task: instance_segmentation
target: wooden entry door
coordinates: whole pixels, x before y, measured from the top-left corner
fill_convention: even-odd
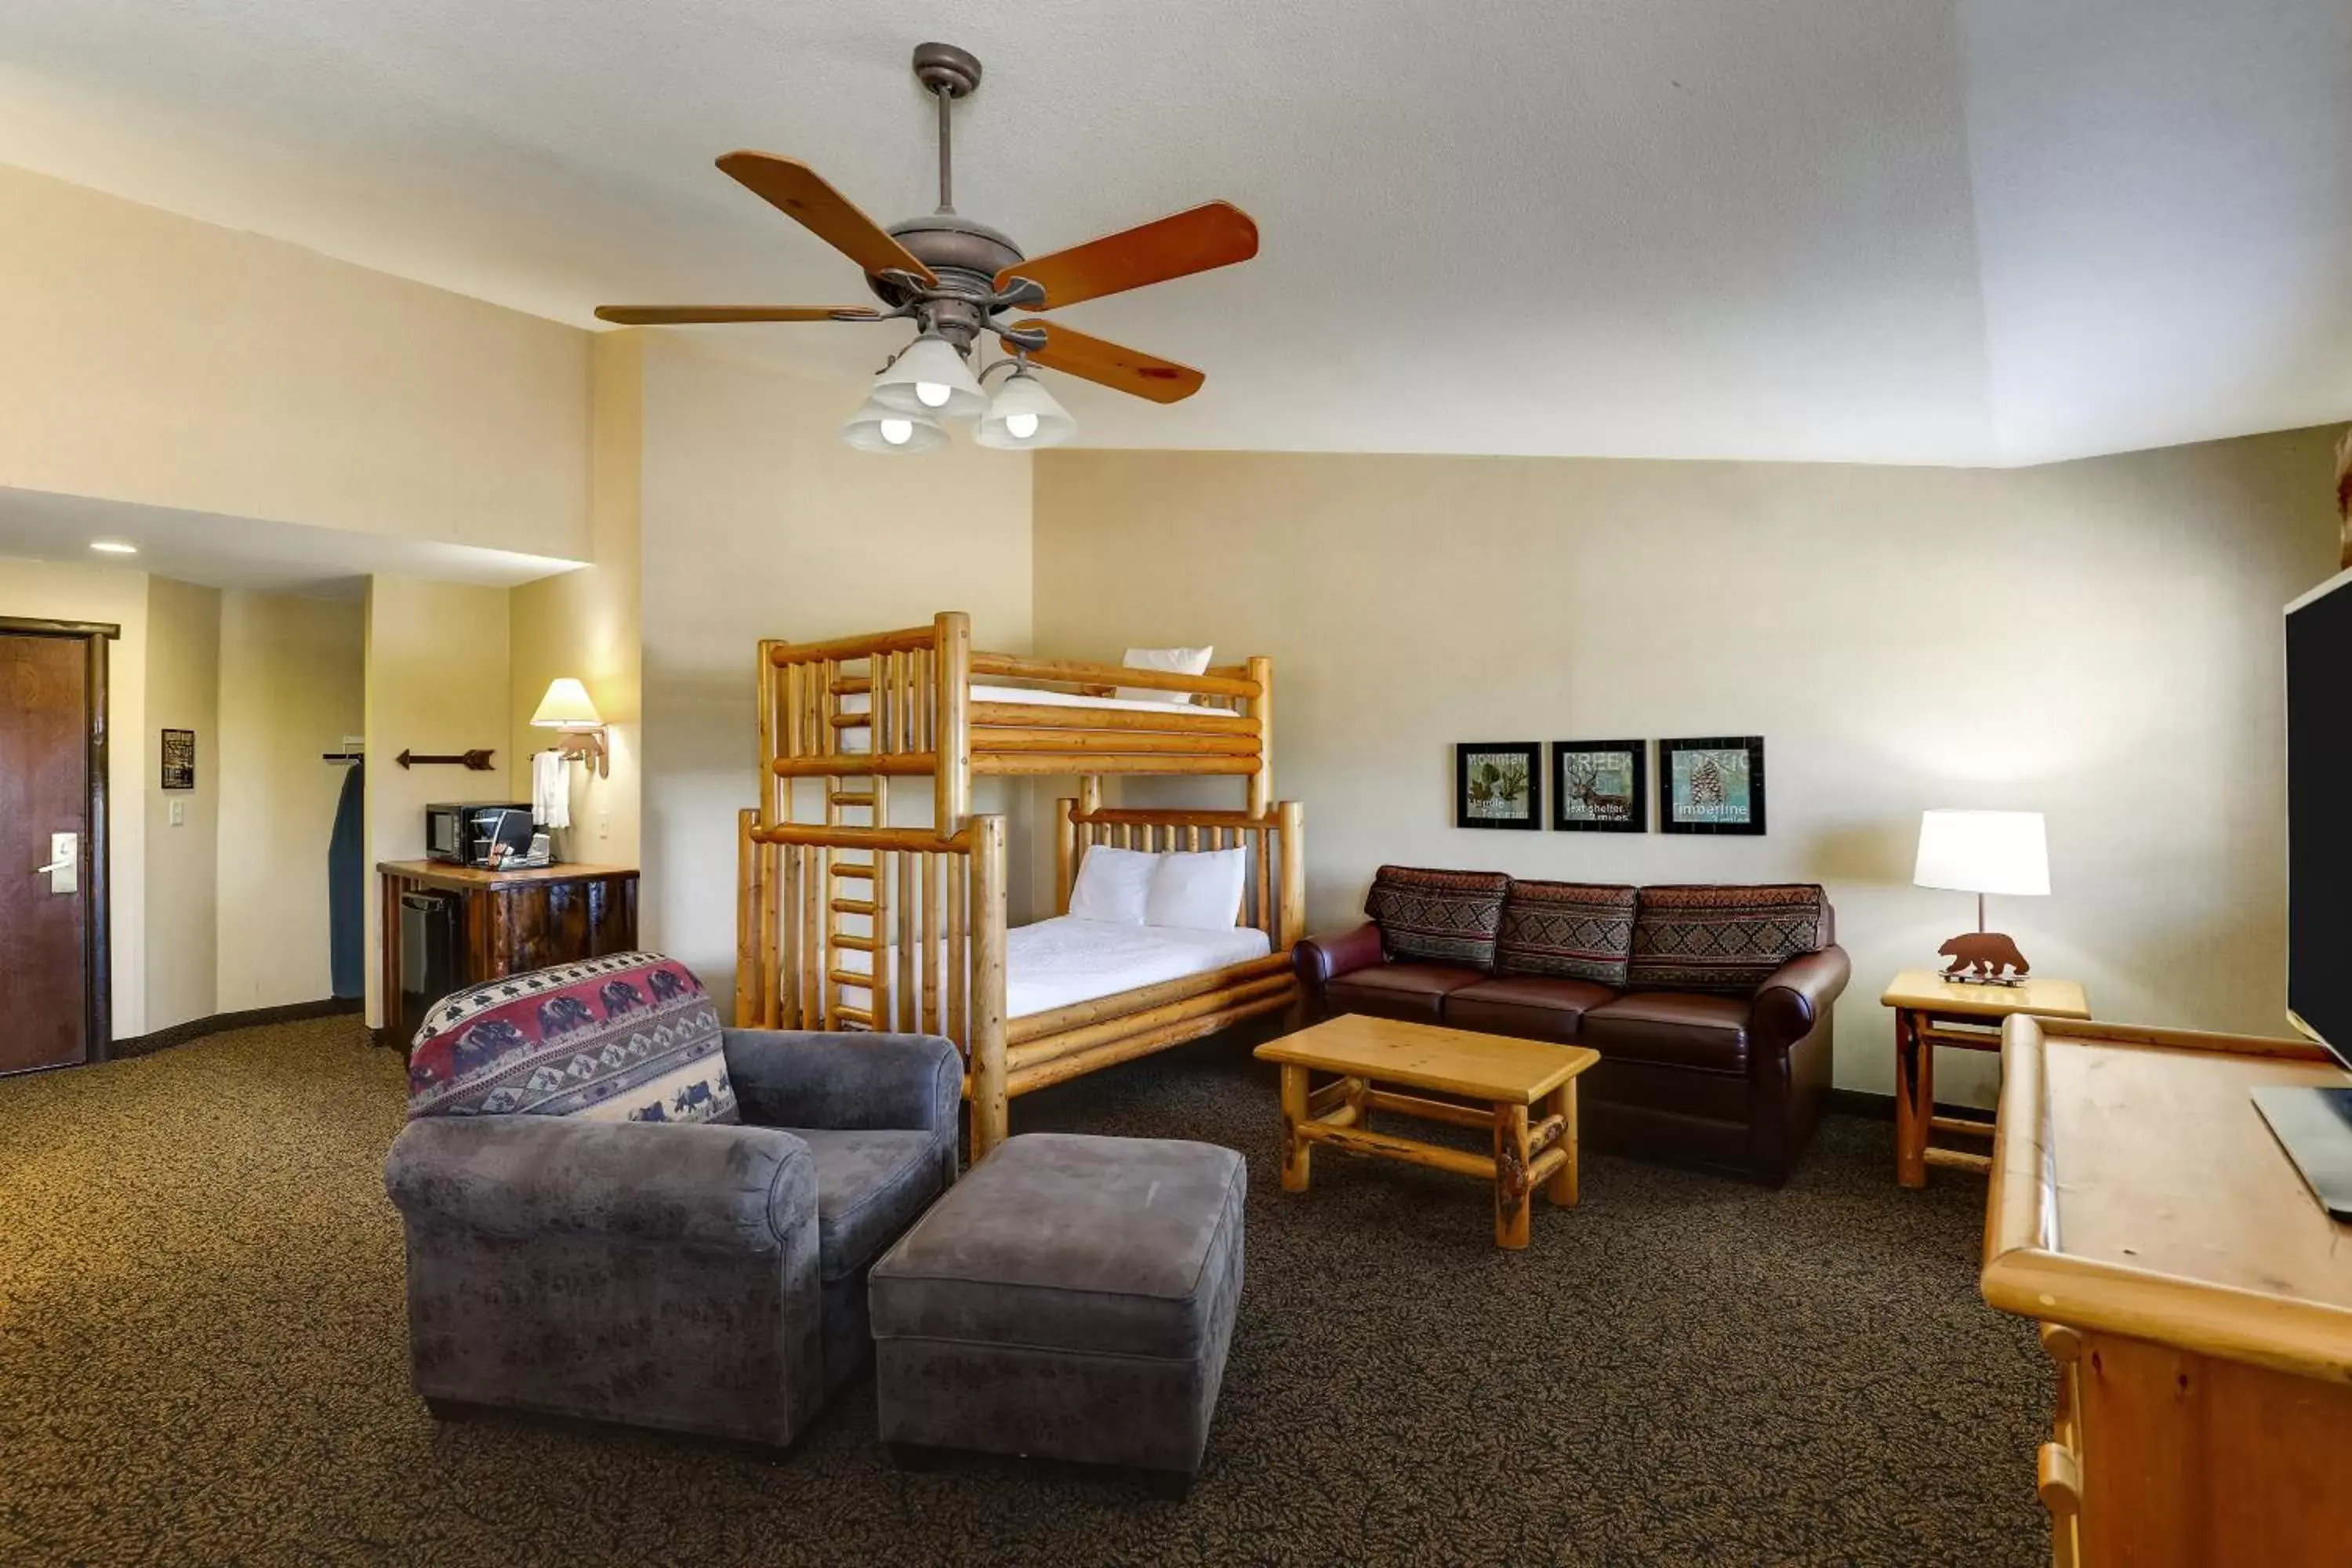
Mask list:
[[[105,729],[106,647],[114,626],[0,619],[0,1073],[79,1064],[104,1058],[109,1044],[106,937]]]

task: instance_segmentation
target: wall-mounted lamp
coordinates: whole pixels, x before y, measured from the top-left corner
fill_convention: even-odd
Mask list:
[[[563,732],[555,749],[565,759],[590,763],[599,777],[608,776],[607,738],[604,721],[581,680],[571,678],[557,678],[551,683],[530,722],[535,727],[554,728]]]

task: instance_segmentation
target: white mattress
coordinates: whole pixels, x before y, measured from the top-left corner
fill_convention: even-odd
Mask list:
[[[1213,931],[1139,926],[1057,917],[1007,931],[1007,1016],[1018,1017],[1265,957],[1272,951],[1265,932],[1249,925]]]

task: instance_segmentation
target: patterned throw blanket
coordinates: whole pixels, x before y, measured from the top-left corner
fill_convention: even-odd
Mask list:
[[[613,1121],[734,1122],[739,1120],[715,1008],[698,980],[681,964],[655,953],[628,952],[516,975],[453,994],[431,1009],[416,1037],[410,1065],[410,1118],[443,1115],[541,1114]]]

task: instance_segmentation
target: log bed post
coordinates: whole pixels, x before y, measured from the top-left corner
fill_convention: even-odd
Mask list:
[[[1078,834],[1073,813],[1076,803],[1072,797],[1057,798],[1055,808],[1056,900],[1055,910],[1056,915],[1067,915],[1078,862]]]
[[[1258,655],[1246,659],[1247,679],[1258,685],[1260,694],[1251,700],[1251,713],[1255,721],[1255,737],[1258,747],[1258,766],[1247,785],[1247,812],[1253,817],[1265,817],[1273,804],[1274,718],[1272,689],[1272,658]]]
[[[976,1163],[1009,1135],[1009,1110],[1006,1025],[1006,990],[1005,817],[990,813],[972,817],[971,933],[972,976],[971,993],[971,1159]]]
[[[1288,952],[1306,935],[1306,880],[1303,836],[1303,805],[1297,801],[1285,801],[1276,807],[1280,856],[1278,929],[1272,933],[1276,952]]]
[[[933,830],[943,837],[959,830],[971,812],[971,641],[969,614],[961,612],[941,612],[935,618],[936,637],[932,698],[937,735]]]

